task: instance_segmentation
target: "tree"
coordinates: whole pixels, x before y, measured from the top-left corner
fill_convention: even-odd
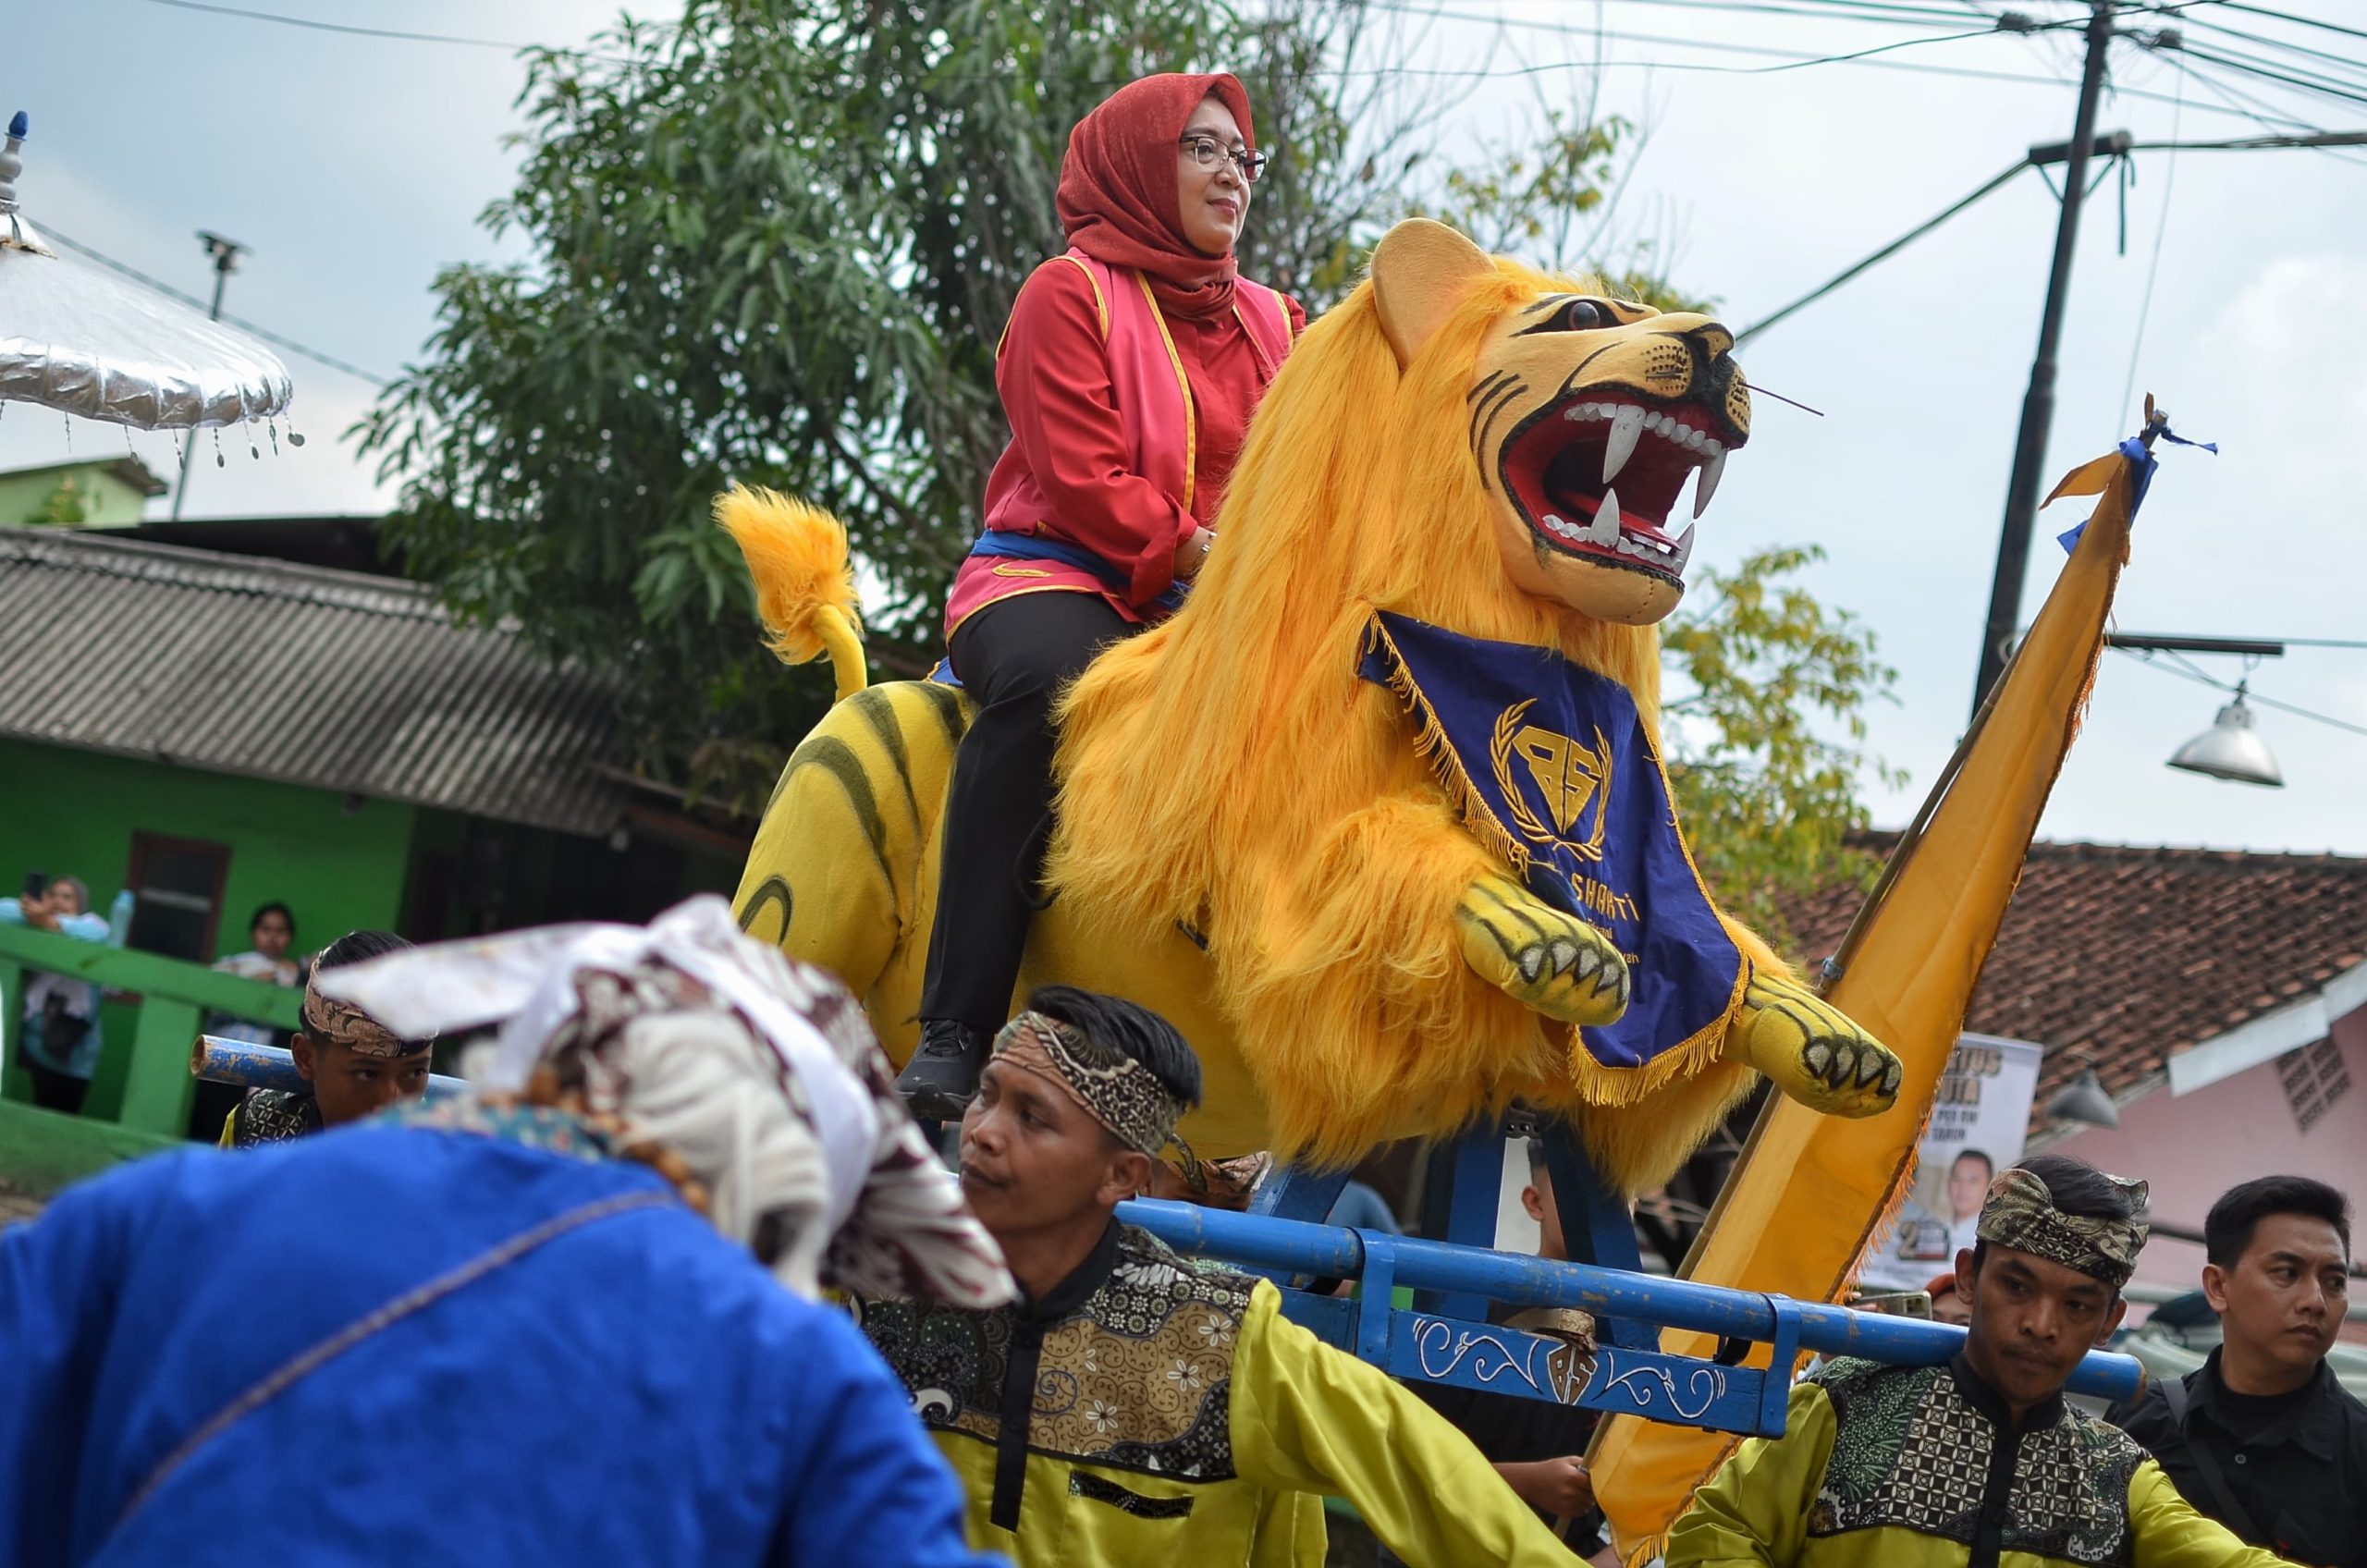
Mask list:
[[[1789,939],[1775,895],[1781,890],[1830,888],[1840,875],[1870,881],[1877,867],[1870,856],[1845,842],[1845,835],[1868,822],[1858,790],[1862,773],[1895,786],[1905,775],[1861,753],[1867,707],[1889,697],[1895,672],[1875,659],[1875,637],[1851,613],[1828,610],[1793,577],[1824,557],[1819,546],[1791,546],[1755,551],[1732,574],[1702,570],[1691,590],[1692,604],[1664,625],[1663,643],[1679,686],[1663,706],[1668,769],[1698,865],[1723,904],[1763,927],[1780,946]]]
[[[1260,186],[1244,267],[1289,285],[1317,312],[1346,291],[1385,227],[1415,211],[1443,216],[1492,245],[1557,267],[1600,256],[1632,135],[1627,125],[1539,99],[1528,131],[1450,160],[1439,127],[1484,77],[1443,80],[1400,68],[1424,50],[1430,22],[1347,0],[1266,0],[1252,16],[1208,0],[692,0],[677,24],[622,22],[585,55],[540,52],[530,60],[518,187],[484,214],[490,231],[524,241],[527,262],[447,268],[428,350],[359,425],[362,447],[403,488],[390,539],[462,618],[513,621],[546,652],[624,675],[636,768],[736,815],[760,810],[783,755],[828,700],[826,674],[782,671],[758,648],[742,563],[707,514],[712,496],[738,481],[812,497],[845,518],[861,564],[873,661],[892,674],[921,674],[938,656],[943,594],[975,528],[985,477],[1007,437],[992,381],[993,349],[1021,282],[1061,240],[1053,188],[1069,126],[1118,84],[1153,69],[1234,68],[1249,87],[1274,164]],[[1735,680],[1772,657],[1813,701],[1846,691],[1846,621],[1828,621],[1794,588],[1764,623],[1748,570],[1690,630],[1705,741],[1683,769],[1706,836],[1790,823],[1774,850],[1734,850],[1744,882],[1791,874],[1851,811],[1846,771]],[[1615,286],[1662,304],[1686,303],[1625,249]]]

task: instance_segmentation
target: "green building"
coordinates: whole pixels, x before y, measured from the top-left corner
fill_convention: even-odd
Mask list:
[[[315,949],[350,929],[384,926],[419,941],[563,919],[644,919],[692,891],[733,888],[743,843],[638,794],[619,769],[616,694],[600,678],[541,659],[508,629],[456,626],[423,587],[399,580],[55,528],[0,526],[0,891],[11,892],[26,872],[80,876],[103,913],[119,888],[139,894],[129,946],[200,962],[245,948],[251,912],[274,900],[294,910],[300,951]]]
[[[147,499],[164,494],[169,486],[134,456],[70,461],[0,472],[0,525],[75,524],[119,525],[140,523]]]

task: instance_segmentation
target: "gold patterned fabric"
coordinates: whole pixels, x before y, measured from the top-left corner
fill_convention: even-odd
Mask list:
[[[354,1004],[323,996],[317,987],[317,957],[308,966],[307,983],[301,1004],[302,1031],[315,1040],[340,1045],[361,1055],[385,1059],[401,1058],[433,1047],[433,1039],[404,1040]]]
[[[1794,1386],[1782,1438],[1748,1439],[1676,1520],[1668,1538],[1665,1568],[1728,1568],[1735,1564],[1779,1564],[1794,1568],[2278,1568],[2280,1559],[2250,1547],[2188,1505],[2156,1463],[2121,1431],[2054,1398],[2014,1423],[1999,1398],[1959,1359],[1940,1367],[1888,1367],[1847,1358],[1833,1362]]]
[[[1999,1171],[1989,1188],[1976,1228],[1977,1238],[1992,1244],[2043,1257],[2119,1289],[2129,1280],[2149,1227],[2137,1219],[2119,1220],[2068,1215],[2055,1208],[2052,1193],[2042,1177],[2020,1167]],[[2103,1178],[2129,1199],[2133,1213],[2143,1213],[2149,1194],[2148,1183],[2106,1175]]]
[[[1004,1026],[994,1042],[997,1059],[1052,1084],[1125,1145],[1157,1159],[1171,1142],[1184,1154],[1187,1181],[1197,1172],[1198,1162],[1174,1131],[1186,1108],[1143,1062],[1093,1042],[1075,1028],[1040,1012],[1024,1011]]]
[[[1145,1231],[1113,1224],[1096,1257],[1041,1301],[977,1313],[886,1300],[855,1303],[863,1329],[898,1374],[968,1494],[971,1545],[1005,1553],[1021,1568],[1318,1568],[1326,1554],[1320,1495],[1343,1496],[1405,1562],[1566,1568],[1574,1560],[1460,1433],[1379,1370],[1323,1344],[1280,1315],[1280,1295],[1269,1281],[1182,1260]]]

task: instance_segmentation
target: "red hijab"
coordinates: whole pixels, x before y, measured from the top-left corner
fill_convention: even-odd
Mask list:
[[[1057,189],[1057,210],[1071,245],[1099,261],[1144,272],[1161,308],[1175,316],[1202,319],[1231,307],[1237,267],[1232,254],[1213,258],[1192,246],[1182,227],[1177,146],[1190,117],[1203,100],[1213,95],[1233,114],[1251,152],[1257,148],[1248,98],[1239,80],[1231,74],[1147,76],[1120,89],[1074,126]]]

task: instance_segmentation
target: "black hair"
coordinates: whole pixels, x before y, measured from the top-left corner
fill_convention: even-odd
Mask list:
[[[275,900],[264,904],[255,910],[249,923],[249,930],[251,934],[265,916],[276,913],[280,915],[288,926],[292,940],[297,929],[292,912],[286,903]]]
[[[2300,1175],[2273,1175],[2241,1183],[2222,1194],[2212,1207],[2203,1224],[2207,1262],[2226,1269],[2234,1266],[2251,1243],[2259,1220],[2275,1215],[2294,1215],[2324,1220],[2336,1231],[2347,1256],[2350,1247],[2349,1205],[2344,1194],[2325,1182]]]
[[[1993,1177],[1996,1168],[1993,1158],[1985,1151],[1975,1147],[1968,1146],[1959,1150],[1951,1162],[1951,1170],[1955,1164],[1968,1158],[1978,1159]]]
[[[350,932],[321,950],[310,967],[312,971],[342,967],[411,948],[412,944],[393,933],[381,930],[358,930]]]
[[[2137,1207],[2128,1194],[2089,1163],[2066,1154],[2047,1153],[2028,1158],[2014,1167],[2038,1177],[2048,1188],[2053,1208],[2066,1216],[2123,1222],[2136,1218]],[[1974,1268],[1977,1273],[1985,1258],[1987,1242],[1977,1239],[1974,1250]]]
[[[1173,1025],[1157,1013],[1125,999],[1062,986],[1038,987],[1028,998],[1027,1008],[1071,1026],[1095,1044],[1142,1063],[1167,1090],[1187,1108],[1197,1108],[1202,1102],[1202,1072],[1196,1054]]]
[[[380,930],[360,930],[348,933],[319,952],[303,969],[307,983],[320,970],[342,967],[412,948],[413,944],[391,932]],[[433,1040],[408,1040],[404,1042],[406,1056],[431,1047]]]

